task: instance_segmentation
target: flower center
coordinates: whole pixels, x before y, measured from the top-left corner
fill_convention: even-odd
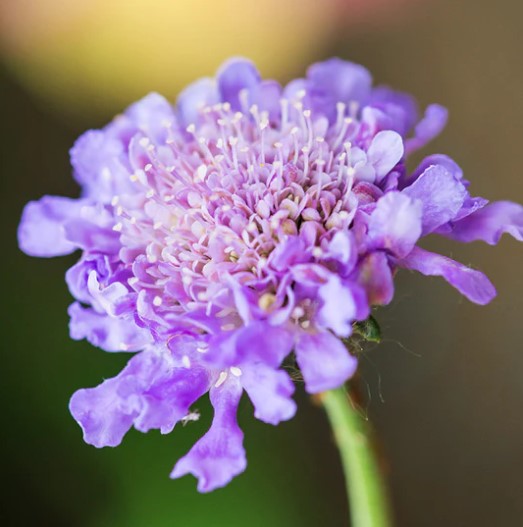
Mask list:
[[[359,171],[366,163],[365,152],[353,144],[361,128],[353,107],[349,116],[346,105],[339,103],[337,120],[331,124],[323,117],[313,118],[309,109],[303,109],[301,93],[295,101],[281,100],[281,115],[272,121],[270,115],[254,106],[242,112],[233,112],[228,102],[203,108],[198,124],[191,124],[184,131],[175,123],[165,122],[166,140],[161,144],[154,143],[146,136],[134,138],[130,146],[131,162],[136,169],[131,178],[137,189],[136,193],[114,198],[112,204],[120,220],[113,229],[122,232],[123,260],[134,263],[135,278],[131,286],[152,295],[154,307],[184,312],[208,303],[220,304],[224,275],[235,275],[241,284],[256,280],[260,289],[259,306],[268,310],[274,299],[275,292],[270,280],[260,285],[267,276],[267,260],[276,247],[288,237],[308,228],[312,234],[312,257],[321,258],[321,248],[314,242],[329,229],[349,227],[357,202],[352,190]],[[236,324],[224,313],[225,324]]]

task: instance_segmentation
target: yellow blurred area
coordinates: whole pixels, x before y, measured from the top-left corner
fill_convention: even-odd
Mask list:
[[[73,115],[99,115],[105,118],[151,91],[159,91],[171,100],[186,85],[199,77],[213,75],[219,65],[228,57],[242,55],[254,60],[264,76],[286,80],[301,74],[310,62],[324,57],[329,46],[342,29],[360,30],[380,20],[388,23],[399,13],[406,14],[400,7],[416,4],[413,0],[292,0],[0,0],[0,50],[3,60],[25,86],[55,111]]]
[[[158,91],[172,99],[181,88],[198,77],[212,75],[221,62],[230,56],[243,55],[255,60],[264,75],[283,78],[300,71],[334,29],[339,0],[146,0],[77,0],[65,2],[58,0],[3,0],[0,8],[4,60],[15,69],[22,81],[40,96],[56,101],[74,111],[114,111],[152,90]],[[289,72],[289,64],[295,64],[295,71]]]

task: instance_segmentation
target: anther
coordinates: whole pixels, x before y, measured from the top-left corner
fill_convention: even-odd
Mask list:
[[[153,305],[157,307],[158,307],[163,304],[163,299],[159,296],[155,296],[153,300]]]
[[[220,387],[226,380],[228,376],[227,372],[223,371],[220,374],[218,379],[214,386],[216,388]]]

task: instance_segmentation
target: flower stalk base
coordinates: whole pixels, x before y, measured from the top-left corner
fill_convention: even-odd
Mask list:
[[[351,527],[392,527],[392,520],[390,514],[390,509],[381,473],[370,438],[370,428],[365,419],[361,416],[346,389],[343,387],[328,391],[322,394],[321,401],[328,416],[341,457],[350,507]]]

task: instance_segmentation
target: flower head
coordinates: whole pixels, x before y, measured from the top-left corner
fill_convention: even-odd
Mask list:
[[[295,414],[294,384],[281,363],[293,352],[309,394],[335,388],[351,377],[358,364],[341,340],[350,337],[354,324],[368,318],[372,307],[390,303],[394,294],[393,274],[400,267],[442,277],[469,299],[483,305],[495,297],[494,287],[482,273],[416,246],[422,237],[433,232],[460,241],[482,240],[494,245],[505,231],[523,241],[523,206],[508,202],[492,203],[469,195],[468,184],[456,162],[443,155],[430,155],[410,174],[405,167],[406,156],[432,139],[445,125],[447,112],[438,105],[429,106],[421,120],[411,97],[382,87],[373,88],[370,73],[361,66],[335,59],[311,66],[305,79],[294,80],[283,89],[276,81],[262,80],[253,64],[239,59],[226,62],[215,79],[203,79],[185,89],[174,107],[156,93],[146,97],[101,130],[84,133],[70,151],[75,177],[82,187],[82,198],[45,197],[26,206],[19,230],[20,247],[30,255],[55,256],[81,249],[81,259],[65,276],[76,302],[69,307],[71,336],[109,351],[137,352],[119,376],[73,394],[69,408],[83,430],[85,441],[96,446],[116,446],[132,426],[144,432],[155,428],[166,434],[191,414],[191,405],[208,391],[215,413],[211,428],[175,466],[171,477],[195,474],[200,492],[223,486],[247,466],[235,413],[243,390],[252,401],[256,418],[275,425]]]

